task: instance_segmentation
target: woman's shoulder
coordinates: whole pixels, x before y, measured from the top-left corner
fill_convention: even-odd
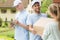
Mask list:
[[[53,27],[53,29],[58,27],[58,22],[51,20],[50,19],[49,23],[47,23],[46,27],[48,27],[52,29]]]

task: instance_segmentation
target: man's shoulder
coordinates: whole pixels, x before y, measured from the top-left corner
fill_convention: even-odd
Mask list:
[[[21,13],[16,12],[15,16],[19,16],[20,14]]]
[[[45,13],[41,13],[41,15],[48,15]]]
[[[47,14],[45,13],[41,13],[41,15],[47,17]]]

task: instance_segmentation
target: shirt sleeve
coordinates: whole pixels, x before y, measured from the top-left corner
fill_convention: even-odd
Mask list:
[[[33,25],[31,16],[30,14],[27,18],[26,24],[28,25],[32,25],[32,23]]]
[[[16,21],[18,18],[19,14],[17,13],[14,18]]]

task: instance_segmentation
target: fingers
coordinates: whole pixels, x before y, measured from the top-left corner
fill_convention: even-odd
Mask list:
[[[30,31],[34,34],[36,34],[36,31],[34,30]]]

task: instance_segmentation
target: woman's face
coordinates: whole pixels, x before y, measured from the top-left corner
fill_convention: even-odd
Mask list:
[[[40,7],[39,3],[36,3],[36,4],[32,6],[33,10],[36,12],[40,12]]]

